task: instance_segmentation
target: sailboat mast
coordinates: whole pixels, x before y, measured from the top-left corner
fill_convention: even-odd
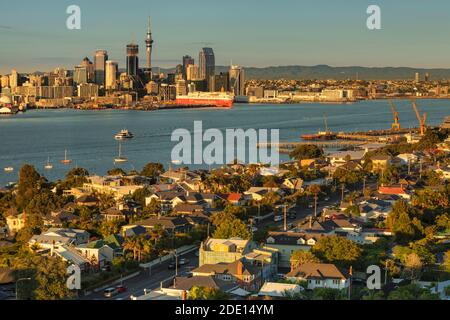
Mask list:
[[[328,127],[327,118],[325,114],[324,113],[324,118],[325,128],[325,132],[329,133],[327,132],[329,132]]]

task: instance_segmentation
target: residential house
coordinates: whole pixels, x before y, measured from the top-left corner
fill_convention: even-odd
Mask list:
[[[209,238],[202,243],[200,247],[199,254],[199,266],[206,264],[229,263],[233,262],[242,258],[242,257],[256,248],[256,244],[252,241],[240,239],[241,238],[221,239],[217,239]]]
[[[194,287],[202,287],[216,289],[226,293],[230,293],[235,290],[239,288],[238,284],[231,281],[224,281],[214,277],[215,276],[193,276],[191,277],[176,277],[172,283],[171,287],[162,287],[160,290],[163,294],[181,299],[183,296],[185,300],[186,299],[190,290]]]
[[[6,224],[8,229],[8,233],[10,234],[14,234],[21,230],[21,229],[25,227],[26,216],[25,212],[20,214],[16,214],[8,215],[6,218]]]
[[[181,203],[181,204],[176,205],[176,206],[173,210],[172,214],[175,215],[186,215],[203,214],[205,213],[205,209],[202,205],[190,204]]]
[[[67,224],[74,223],[80,220],[79,216],[76,215],[71,212],[64,209],[61,210],[55,211],[54,211],[44,217],[43,218],[44,225],[48,226],[57,227],[62,227]]]
[[[228,194],[224,194],[217,196],[220,198],[226,202],[227,203],[236,206],[241,206],[245,204],[246,200],[243,194],[239,193],[232,193]]]
[[[159,226],[170,234],[181,233],[187,232],[191,230],[192,226],[187,220],[186,218],[179,216],[171,217],[173,216],[163,216],[161,217],[151,217],[147,219],[128,225],[122,227],[122,234],[126,235],[126,231],[131,228],[135,228],[133,227],[138,226],[144,227],[148,231],[155,228],[155,227]]]
[[[133,212],[132,212],[128,210],[121,210],[115,207],[112,207],[100,213],[103,220],[108,221],[128,221],[129,218],[133,216]]]
[[[261,187],[251,187],[251,188],[244,192],[244,193],[249,200],[260,201],[268,194],[274,192],[284,196],[284,192],[279,188]]]
[[[384,155],[380,154],[372,157],[371,156],[372,166],[372,171],[375,172],[381,171],[387,169],[392,163],[392,157],[388,155]]]
[[[256,291],[262,286],[261,269],[249,263],[244,259],[240,259],[230,263],[204,264],[192,271],[194,277],[203,276],[201,277],[210,276],[226,282],[230,282],[238,284],[243,289],[249,291]]]
[[[316,244],[319,239],[326,235],[316,234],[310,234],[295,232],[286,232],[272,231],[274,232],[269,232],[269,234],[265,241],[264,248],[275,250],[278,254],[278,266],[281,268],[290,268],[290,260],[291,256],[294,252],[299,250],[308,251]]]
[[[136,179],[129,179],[125,184],[124,177],[120,176],[107,176],[103,177],[99,176],[89,176],[86,183],[83,184],[83,189],[87,192],[96,192],[104,194],[109,194],[113,196],[117,200],[122,200],[125,196],[130,196],[137,190],[141,189],[147,185],[145,184],[133,184]]]
[[[185,203],[186,200],[184,192],[172,191],[165,191],[161,192],[157,192],[150,196],[145,198],[145,203],[147,207],[152,201],[156,201],[160,205],[162,213],[167,213],[172,211],[178,204]]]
[[[87,231],[78,229],[60,228],[51,228],[39,235],[34,235],[29,241],[29,247],[37,246],[41,249],[50,249],[64,245],[73,245],[77,246],[86,243],[88,243],[90,235]]]
[[[98,206],[99,202],[99,199],[96,197],[92,195],[84,195],[75,200],[77,204],[77,205],[89,207],[94,207]]]
[[[399,164],[402,165],[414,164],[418,162],[419,158],[418,156],[412,153],[404,153],[396,156],[393,160],[394,162]]]
[[[343,151],[335,153],[333,153],[327,156],[327,158],[332,166],[338,167],[343,165],[348,161],[355,161],[361,163],[366,153],[366,151],[359,150],[357,151]]]
[[[112,262],[114,258],[114,249],[107,245],[99,241],[95,241],[97,242],[93,242],[86,244],[82,244],[74,248],[81,253],[81,255],[89,261],[90,266],[97,270]]]
[[[340,290],[349,288],[350,282],[350,277],[348,273],[339,269],[335,264],[313,263],[305,263],[286,274],[286,279],[293,281],[306,281],[308,290],[312,290],[318,288],[325,288],[338,289]]]
[[[302,192],[304,190],[303,187],[303,180],[299,178],[288,178],[283,181],[282,186],[283,188],[287,189],[292,193],[294,193],[298,191]]]
[[[286,298],[288,296],[292,296],[301,293],[305,289],[297,284],[278,283],[274,282],[265,282],[257,295],[261,297],[282,298]]]
[[[378,190],[378,193],[382,195],[393,195],[398,196],[404,199],[409,200],[411,199],[411,194],[402,186],[380,186]]]
[[[90,270],[91,260],[81,254],[80,252],[70,245],[65,244],[50,248],[51,252],[51,255],[55,255],[59,257],[64,261],[77,265],[83,273]]]

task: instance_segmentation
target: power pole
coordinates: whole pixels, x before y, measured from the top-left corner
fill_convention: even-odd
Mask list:
[[[341,187],[341,206],[343,204],[344,200],[344,184],[342,184]]]
[[[287,229],[287,205],[285,205],[284,208],[284,230],[286,233]]]
[[[314,217],[317,218],[317,206],[318,196],[316,193],[314,197],[315,202],[314,213]]]

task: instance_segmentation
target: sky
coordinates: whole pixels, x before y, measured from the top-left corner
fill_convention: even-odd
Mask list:
[[[73,68],[86,56],[92,60],[96,49],[108,50],[110,60],[119,61],[119,68],[124,68],[125,45],[133,40],[140,45],[141,64],[144,65],[147,16],[151,17],[154,42],[153,57],[153,66],[172,67],[181,62],[181,57],[187,53],[197,60],[200,49],[206,45],[214,48],[217,65],[236,64],[255,67],[286,65],[310,65],[327,64],[333,66],[399,66],[437,68],[450,68],[450,43],[448,36],[450,29],[450,1],[446,0],[275,0],[125,0],[24,0],[2,2],[0,13],[0,74],[9,73],[13,67],[20,72],[46,71],[58,67]],[[374,4],[380,6],[382,30],[370,30],[366,27],[367,7]],[[78,5],[81,9],[81,30],[70,30],[66,28],[66,21],[69,16],[65,11],[69,5]]]

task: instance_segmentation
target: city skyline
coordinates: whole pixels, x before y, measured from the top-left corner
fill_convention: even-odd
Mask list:
[[[450,45],[441,40],[450,27],[450,23],[445,14],[450,5],[442,1],[435,1],[440,10],[417,1],[377,2],[382,10],[382,30],[369,31],[365,26],[369,1],[347,1],[338,5],[330,1],[321,1],[315,4],[304,1],[285,0],[283,6],[250,0],[240,5],[239,10],[233,10],[233,15],[217,15],[210,12],[226,12],[227,7],[233,7],[233,1],[223,4],[198,1],[183,10],[179,10],[182,3],[177,0],[169,4],[131,0],[125,13],[119,5],[102,1],[92,3],[82,0],[77,3],[82,9],[82,30],[69,30],[64,26],[68,15],[65,11],[70,2],[66,1],[50,4],[29,3],[26,11],[18,4],[13,3],[4,8],[0,32],[3,44],[0,48],[2,59],[0,74],[8,73],[14,68],[21,72],[46,71],[59,66],[72,69],[85,56],[92,58],[96,50],[106,49],[111,59],[118,62],[121,69],[125,64],[125,44],[135,41],[142,49],[139,58],[145,62],[145,42],[149,15],[152,23],[152,37],[155,42],[152,53],[153,66],[158,67],[173,67],[180,62],[182,56],[188,54],[195,57],[202,47],[212,47],[217,53],[217,65],[229,65],[230,61],[248,67],[260,67],[282,65],[311,65],[326,64],[334,66],[404,66],[422,68],[443,68],[450,67],[447,57],[450,52]],[[339,15],[334,14],[339,7]],[[423,60],[426,52],[427,60]]]

